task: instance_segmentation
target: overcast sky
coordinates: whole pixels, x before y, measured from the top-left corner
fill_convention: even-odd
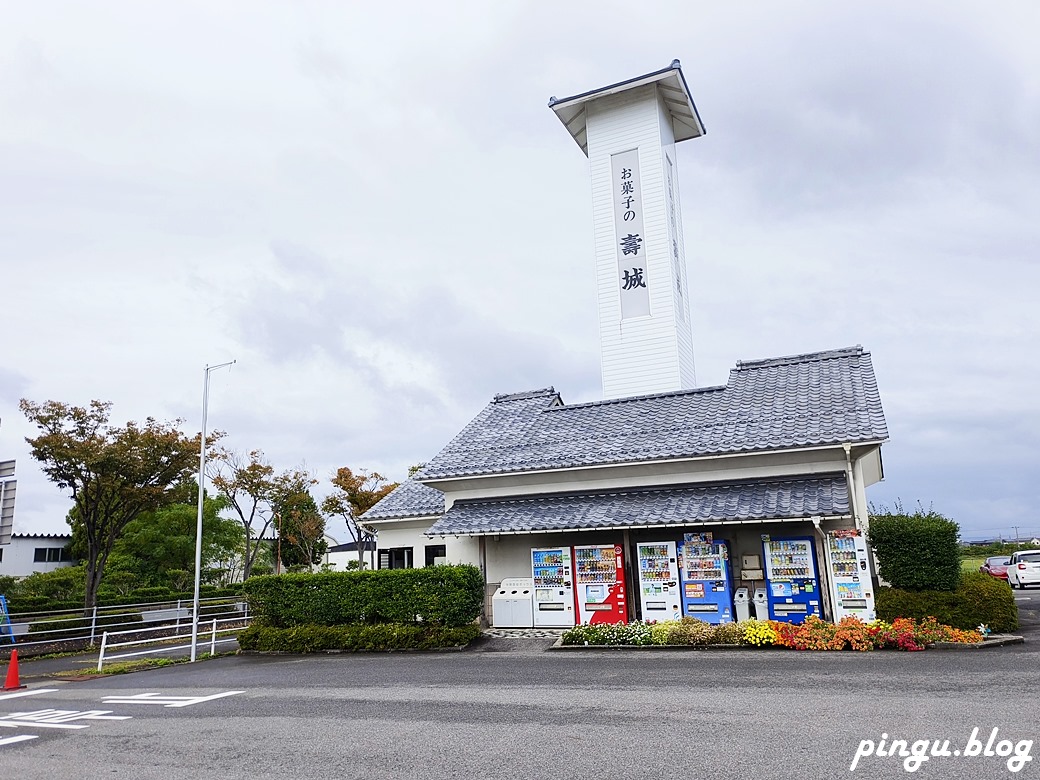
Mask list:
[[[588,162],[546,102],[663,68],[678,57],[708,133],[677,148],[699,385],[723,384],[736,361],[862,344],[872,354],[891,436],[883,451],[887,479],[867,491],[874,504],[929,505],[960,522],[965,536],[1039,534],[1038,292],[1040,288],[1040,5],[1032,2],[538,3],[96,2],[10,3],[0,31],[0,459],[18,458],[16,532],[64,532],[69,499],[44,479],[22,440],[34,432],[17,409],[18,400],[113,401],[113,421],[184,418],[186,432],[200,428],[203,366],[236,359],[235,367],[212,374],[210,420],[236,449],[262,448],[278,469],[303,465],[324,481],[340,465],[378,470],[394,480],[433,455],[495,394],[554,385],[569,404],[601,397]]]

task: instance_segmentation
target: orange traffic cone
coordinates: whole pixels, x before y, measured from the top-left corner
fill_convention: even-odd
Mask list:
[[[4,686],[2,690],[7,691],[15,690],[27,687],[19,683],[19,677],[17,651],[12,649]]]

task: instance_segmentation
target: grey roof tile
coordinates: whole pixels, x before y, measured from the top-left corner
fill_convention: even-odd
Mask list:
[[[738,362],[724,386],[566,406],[553,388],[495,397],[416,477],[423,480],[771,450],[840,443],[886,440],[888,433],[869,353],[856,347],[772,359]]]
[[[362,521],[435,516],[443,513],[445,506],[444,493],[411,479],[401,484],[360,517]]]
[[[695,525],[722,521],[788,519],[849,514],[848,490],[844,474],[834,474],[806,478],[706,484],[693,486],[475,501],[458,501],[428,530],[427,535],[482,535],[498,533],[520,533],[626,527]]]

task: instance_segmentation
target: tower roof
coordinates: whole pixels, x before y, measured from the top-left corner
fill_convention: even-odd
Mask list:
[[[588,152],[586,130],[586,104],[600,98],[617,94],[649,84],[656,83],[671,117],[673,134],[676,142],[704,135],[706,131],[700,118],[681,69],[680,62],[676,58],[667,68],[577,95],[560,99],[551,96],[549,105],[587,156]]]

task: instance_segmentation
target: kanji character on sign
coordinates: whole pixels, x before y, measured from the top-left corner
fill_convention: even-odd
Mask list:
[[[638,255],[642,238],[637,234],[629,234],[621,240],[620,243],[623,255]]]
[[[628,270],[623,270],[624,282],[622,289],[625,290],[633,289],[637,287],[646,287],[646,283],[643,277],[644,272],[642,268],[632,268],[631,274]]]

